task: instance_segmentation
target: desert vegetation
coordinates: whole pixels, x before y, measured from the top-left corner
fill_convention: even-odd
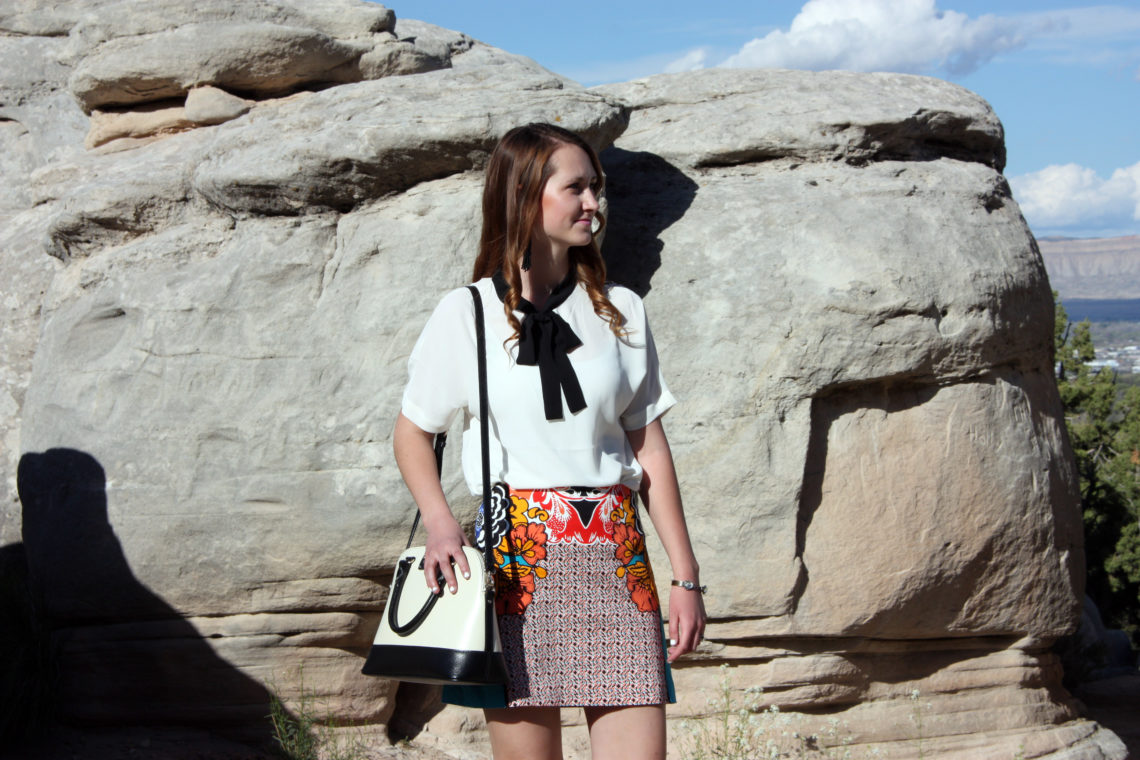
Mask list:
[[[1140,386],[1122,382],[1112,369],[1093,370],[1086,364],[1096,358],[1089,320],[1073,323],[1058,300],[1056,307],[1055,337],[1057,384],[1065,411],[1066,424],[1079,472],[1087,571],[1087,593],[1095,601],[1107,624],[1127,631],[1135,648],[1140,642]]]

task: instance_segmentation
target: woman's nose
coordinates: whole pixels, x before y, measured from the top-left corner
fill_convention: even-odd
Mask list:
[[[584,210],[595,212],[599,209],[599,203],[597,197],[592,189],[587,189],[583,196],[582,202]]]

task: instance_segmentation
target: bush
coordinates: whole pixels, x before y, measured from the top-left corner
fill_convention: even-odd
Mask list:
[[[1108,368],[1095,372],[1086,365],[1096,357],[1088,320],[1072,325],[1055,293],[1055,337],[1057,384],[1065,412],[1066,423],[1079,474],[1087,570],[1087,591],[1109,626],[1123,629],[1130,637],[1134,648],[1140,648],[1140,386],[1119,384],[1116,373]]]

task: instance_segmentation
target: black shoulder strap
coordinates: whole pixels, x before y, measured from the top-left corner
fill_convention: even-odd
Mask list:
[[[485,569],[489,574],[493,569],[493,543],[491,533],[491,495],[489,439],[489,411],[484,312],[480,293],[475,285],[468,285],[468,289],[471,293],[474,302],[479,391],[481,460],[484,519],[484,551]]]
[[[489,433],[489,407],[484,312],[481,297],[476,285],[468,285],[474,303],[478,367],[482,482],[482,498],[484,542],[483,547],[485,579],[486,583],[484,625],[484,666],[489,677],[495,670],[494,663],[503,661],[501,653],[496,661],[494,652],[496,621],[494,582],[493,537],[490,472]]]
[[[481,297],[475,285],[468,285],[468,289],[471,293],[474,304],[479,392],[480,418],[480,436],[482,467],[482,480],[484,519],[484,553],[485,569],[491,573],[493,566],[493,546],[490,537],[490,508],[491,502],[489,436],[489,419],[484,315]],[[437,475],[441,476],[444,448],[446,444],[446,432],[436,434],[434,445],[437,470]],[[417,508],[406,547],[411,548],[420,520],[420,514]]]

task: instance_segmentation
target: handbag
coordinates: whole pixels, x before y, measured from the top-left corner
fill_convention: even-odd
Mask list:
[[[466,685],[505,684],[507,673],[499,636],[494,604],[493,541],[484,539],[482,551],[468,546],[462,548],[472,572],[469,580],[456,573],[457,591],[453,594],[445,592],[442,573],[437,578],[439,594],[433,594],[422,581],[424,546],[411,547],[421,517],[417,509],[406,549],[396,559],[394,575],[384,613],[367,658],[362,668],[362,674],[420,683]],[[484,512],[491,513],[491,499],[485,329],[481,296],[475,286],[468,286],[475,304],[475,312],[481,418],[480,431]],[[446,433],[436,435],[435,446],[437,473],[441,473]]]

